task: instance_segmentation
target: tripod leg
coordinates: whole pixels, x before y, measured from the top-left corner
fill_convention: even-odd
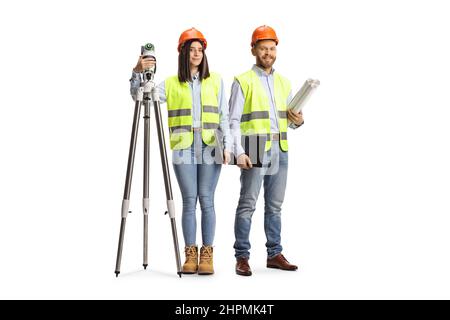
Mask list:
[[[127,216],[129,212],[129,202],[133,171],[134,160],[139,122],[141,104],[141,100],[137,100],[135,106],[131,137],[128,160],[126,177],[123,200],[122,203],[122,216],[119,239],[115,271],[116,277],[120,274],[120,269],[122,253],[125,230],[126,220]]]
[[[150,105],[148,100],[145,100],[144,103],[145,108],[144,113],[144,173],[143,188],[144,192],[143,197],[143,206],[144,222],[143,245],[143,265],[145,270],[148,265],[148,224],[149,202],[149,178],[150,156]]]
[[[165,144],[165,140],[160,110],[159,99],[153,91],[153,99],[155,111],[155,115],[157,126],[158,135],[160,151],[162,165],[165,185],[166,196],[167,200],[167,204],[169,216],[171,220],[172,233],[174,244],[175,254],[177,266],[177,272],[180,278],[181,276],[181,265],[179,248],[177,232],[176,228],[175,215],[175,207],[173,199],[170,176],[168,165],[167,154]]]

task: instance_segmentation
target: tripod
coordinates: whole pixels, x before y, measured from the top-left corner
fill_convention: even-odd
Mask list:
[[[181,278],[181,268],[179,247],[175,219],[175,208],[173,198],[165,141],[160,109],[159,96],[157,89],[153,80],[154,73],[147,70],[144,73],[144,78],[140,85],[136,98],[128,160],[126,177],[122,207],[122,215],[119,240],[115,271],[116,277],[119,275],[121,262],[126,220],[129,211],[129,203],[135,153],[141,106],[143,103],[145,109],[144,114],[144,178],[143,211],[144,217],[143,262],[144,270],[148,265],[148,224],[149,202],[149,173],[150,161],[149,157],[150,153],[150,101],[153,101],[157,128],[161,160],[164,178],[168,212],[164,212],[169,214],[170,219],[177,266],[177,273]]]

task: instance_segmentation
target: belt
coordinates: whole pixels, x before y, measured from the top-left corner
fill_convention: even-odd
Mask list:
[[[196,132],[201,132],[202,130],[202,128],[200,127],[196,128],[192,128],[193,131]]]

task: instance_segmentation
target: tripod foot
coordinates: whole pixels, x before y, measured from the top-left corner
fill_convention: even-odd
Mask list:
[[[149,264],[143,264],[144,270],[146,270],[146,269],[148,265]]]
[[[182,272],[177,272],[177,273],[181,279],[182,276]]]
[[[115,271],[116,277],[117,278],[120,273],[120,271]]]

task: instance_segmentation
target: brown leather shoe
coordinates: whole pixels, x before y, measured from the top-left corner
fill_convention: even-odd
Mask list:
[[[272,258],[268,258],[267,261],[267,267],[270,268],[274,268],[283,270],[294,271],[298,269],[297,265],[290,264],[284,256],[281,253],[276,256]]]
[[[236,267],[236,274],[243,276],[251,276],[252,274],[252,272],[248,263],[248,258],[237,258]]]

